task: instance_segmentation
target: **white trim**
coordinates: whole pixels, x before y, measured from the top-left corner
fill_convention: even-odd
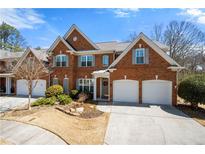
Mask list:
[[[57,46],[60,41],[62,41],[66,46],[66,47],[72,51],[76,51],[62,38],[60,37],[62,36],[58,36],[54,42],[53,43],[48,50],[49,51],[53,51],[53,49]]]
[[[88,38],[74,23],[66,33],[64,36],[65,41],[71,33],[75,30],[76,30],[90,43],[95,49],[99,49],[99,47]]]
[[[77,55],[81,55],[92,54],[103,54],[106,53],[104,54],[109,53],[113,53],[116,51],[112,50],[87,50],[85,51],[77,51],[73,52]]]
[[[140,33],[136,39],[126,48],[120,56],[119,55],[115,61],[113,61],[113,62],[108,68],[114,67],[127,53],[128,52],[132,49],[135,44],[141,39],[144,41],[155,51],[163,58],[169,63],[172,65],[176,65],[180,67],[180,65],[170,57],[158,46],[150,39],[144,34],[142,33]]]
[[[171,69],[173,71],[179,71],[183,69],[185,69],[185,67],[179,67],[175,66],[171,66],[166,69]]]

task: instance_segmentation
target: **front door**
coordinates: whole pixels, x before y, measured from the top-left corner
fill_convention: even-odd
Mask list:
[[[102,85],[101,83],[102,87],[101,86],[102,89],[102,98],[107,99],[108,99],[108,78],[102,78]]]

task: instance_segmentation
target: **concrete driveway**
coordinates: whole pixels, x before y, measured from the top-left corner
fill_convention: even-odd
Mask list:
[[[114,106],[98,105],[98,109],[103,110],[101,111],[111,112],[107,130],[104,143],[113,145],[118,144],[127,144],[125,145],[134,144],[161,144],[159,145],[166,144],[205,144],[205,127],[204,127],[180,111],[173,107],[169,106],[157,106],[153,105],[135,106]]]
[[[8,110],[15,109],[19,109],[25,107],[25,105],[29,104],[28,103],[28,98],[26,97],[12,97],[4,96],[0,96],[0,113]],[[31,100],[32,102],[36,100],[36,98],[32,98]]]
[[[48,145],[55,144],[53,145],[60,144],[60,145],[67,144],[64,141],[57,136],[50,132],[39,127],[22,123],[13,121],[0,120],[0,139],[2,139],[9,143],[7,144],[26,145]]]

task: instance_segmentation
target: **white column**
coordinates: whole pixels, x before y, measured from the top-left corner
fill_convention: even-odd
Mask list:
[[[96,88],[97,90],[96,85],[97,87],[96,80],[98,79],[94,78],[93,81],[93,89],[94,87],[93,92],[93,99],[96,100],[96,93],[97,91]]]
[[[9,89],[10,91],[9,84],[9,77],[6,77],[6,94],[9,94]]]

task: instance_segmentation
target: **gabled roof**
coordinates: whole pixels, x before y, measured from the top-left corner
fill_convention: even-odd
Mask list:
[[[99,49],[98,46],[87,37],[74,23],[69,30],[68,30],[64,36],[64,39],[67,40],[67,39],[71,33],[75,30],[76,30],[90,43],[95,49]]]
[[[76,51],[64,40],[65,39],[60,36],[58,36],[54,42],[50,47],[48,50],[48,51],[52,51],[58,44],[61,40],[66,46],[66,47],[72,51]]]
[[[106,51],[108,50],[112,50],[117,52],[121,52],[125,50],[126,48],[130,43],[131,42],[120,42],[114,41],[111,41],[107,42],[100,42],[95,44],[100,48],[98,49]]]
[[[126,48],[120,56],[119,55],[115,61],[113,61],[113,62],[108,68],[108,69],[113,67],[128,53],[137,42],[141,39],[144,41],[155,51],[163,58],[171,65],[175,66],[180,67],[180,65],[170,57],[155,43],[144,34],[142,33],[140,33],[136,39]]]
[[[7,59],[20,58],[23,54],[25,52],[21,51],[23,52],[13,52],[6,50],[0,49],[0,60]]]
[[[14,74],[15,73],[17,69],[22,63],[29,53],[32,52],[33,54],[39,62],[43,67],[46,71],[48,69],[45,67],[41,61],[42,59],[38,57],[40,56],[39,53],[37,53],[35,49],[29,48],[28,47],[18,62],[13,69]]]

